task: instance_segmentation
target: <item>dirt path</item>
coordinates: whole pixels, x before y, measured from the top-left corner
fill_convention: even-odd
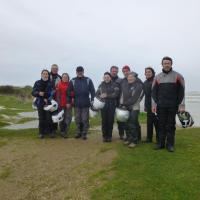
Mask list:
[[[102,143],[101,135],[98,128],[96,128],[91,130],[88,141],[73,139],[64,139],[60,138],[39,140],[39,139],[22,138],[8,139],[1,139],[3,145],[0,148],[0,199],[7,200],[61,200],[68,199],[79,200],[89,199],[89,193],[92,188],[100,184],[99,182],[89,182],[90,179],[103,170],[109,169],[113,160],[118,156],[114,146],[122,141],[118,141],[118,136],[115,132],[112,143]]]
[[[5,145],[0,148],[0,199],[5,200],[44,200],[81,199],[89,199],[89,191],[92,186],[88,184],[88,178],[92,177],[94,174],[110,165],[112,161],[116,158],[116,151],[111,146],[114,144],[104,144],[102,143],[100,134],[96,133],[96,134],[91,133],[89,139],[86,141],[73,139],[61,139],[63,138],[39,140],[39,139],[34,140],[23,138],[19,138],[12,140],[4,140]]]

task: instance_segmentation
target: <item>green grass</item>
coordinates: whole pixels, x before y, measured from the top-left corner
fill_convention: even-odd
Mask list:
[[[18,113],[22,112],[33,111],[31,104],[32,104],[31,99],[23,100],[19,97],[8,95],[0,95],[0,106],[2,106],[6,109],[0,109],[0,127],[7,126],[5,125],[9,125],[9,122],[16,123],[24,123],[33,119],[34,118],[25,118],[18,120],[13,118],[13,117],[17,116]],[[6,115],[7,116],[6,118],[2,115]],[[17,109],[12,109],[15,108]],[[10,120],[9,118],[10,116]]]
[[[3,96],[5,95],[0,95],[0,106],[3,106],[7,109],[4,109],[0,110],[0,114],[13,115],[15,115],[20,112],[28,111],[32,111],[32,107],[31,104],[32,104],[31,100],[27,100],[25,101],[18,97],[13,96],[9,95]],[[13,110],[9,108],[18,108],[15,110]]]
[[[114,171],[115,175],[100,187],[94,190],[91,195],[91,199],[96,200],[102,200],[100,199],[109,200],[113,199],[120,200],[132,200],[136,199],[141,200],[193,200],[200,199],[200,192],[199,188],[200,182],[200,147],[199,143],[200,139],[200,129],[196,128],[192,129],[184,129],[177,131],[176,141],[176,149],[175,153],[169,153],[164,149],[160,151],[156,151],[152,149],[154,147],[150,144],[142,144],[134,149],[129,149],[121,144],[117,144],[116,146],[118,153],[118,158],[113,164]],[[101,173],[102,180],[107,173]]]
[[[143,124],[147,122],[147,114],[144,112],[140,112],[139,117],[140,124],[141,123]]]
[[[36,129],[14,130],[0,129],[0,138],[3,137],[13,138],[16,137],[22,137],[37,138],[38,134],[38,129]],[[98,115],[97,117],[90,119],[90,127],[93,127],[99,124],[100,122],[100,118]],[[74,137],[76,130],[76,126],[74,122],[72,122],[70,128],[69,133],[69,137]],[[24,119],[25,121],[29,119],[30,118],[26,119],[26,118]],[[23,120],[22,118],[21,123]]]

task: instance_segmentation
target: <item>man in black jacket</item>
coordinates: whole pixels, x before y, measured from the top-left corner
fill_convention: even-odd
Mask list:
[[[146,69],[145,67],[145,72],[146,80],[144,82],[144,92],[145,96],[144,107],[145,112],[147,112],[147,136],[146,141],[147,143],[151,143],[152,142],[153,134],[153,127],[155,127],[156,135],[156,141],[158,144],[158,119],[154,112],[153,114],[151,108],[151,93],[152,83],[155,76],[155,72],[153,68],[151,67],[147,67]]]
[[[75,115],[75,120],[77,128],[77,132],[75,137],[78,138],[82,137],[83,140],[87,139],[87,135],[89,126],[89,108],[91,104],[91,103],[94,99],[95,93],[95,89],[92,80],[89,78],[84,76],[84,69],[82,66],[78,66],[76,70],[77,77],[73,78],[70,82],[70,84],[68,92],[68,101],[70,104],[72,99],[71,94],[74,93],[74,97]]]
[[[161,73],[156,76],[153,82],[152,87],[152,112],[157,113],[158,117],[159,125],[159,142],[155,148],[156,150],[161,149],[166,147],[169,152],[174,152],[175,134],[175,125],[176,123],[175,118],[177,111],[182,112],[185,110],[185,106],[184,101],[185,92],[184,79],[182,75],[176,72],[172,68],[173,63],[171,57],[164,57],[162,60],[162,66],[163,68]]]

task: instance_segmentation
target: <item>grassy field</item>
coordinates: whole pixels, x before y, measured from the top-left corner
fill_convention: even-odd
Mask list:
[[[31,99],[28,99],[24,100],[19,97],[10,95],[0,95],[0,127],[2,127],[10,124],[11,123],[24,123],[24,122],[32,120],[34,118],[30,118],[22,119],[18,116],[18,113],[23,112],[33,111],[31,104],[32,104]]]
[[[100,127],[101,121],[100,114],[95,118],[90,119],[90,123],[91,129],[89,139],[85,142],[73,139],[75,132],[75,123],[71,124],[69,135],[70,139],[63,139],[58,136],[53,140],[48,138],[42,141],[37,139],[38,129],[14,130],[10,130],[0,129],[0,184],[3,188],[0,191],[0,199],[53,199],[75,199],[110,200],[112,199],[121,200],[200,200],[200,193],[199,189],[200,181],[200,128],[178,129],[176,136],[176,149],[174,153],[169,153],[165,149],[158,151],[153,150],[153,144],[147,144],[141,143],[134,149],[127,148],[118,138],[118,134],[115,131],[113,142],[108,144],[102,143]],[[0,115],[15,116],[22,111],[32,111],[31,102],[22,102],[19,98],[11,96],[0,96],[0,103],[5,109],[0,110]],[[140,113],[140,123],[146,124],[146,113]],[[25,118],[20,121],[25,122],[29,120]],[[18,188],[20,188],[21,193],[18,193]],[[55,159],[60,161],[55,163]],[[49,169],[46,172],[45,168]]]
[[[153,146],[150,144],[141,144],[135,149],[131,150],[121,145],[116,145],[115,147],[118,153],[118,158],[113,163],[112,168],[116,174],[111,178],[107,177],[107,173],[109,173],[109,169],[104,171],[99,178],[103,180],[107,178],[107,180],[101,187],[97,188],[92,192],[91,199],[96,200],[104,199],[105,200],[115,199],[122,200],[133,200],[137,199],[148,200],[196,200],[200,199],[200,192],[199,188],[200,182],[200,147],[199,143],[200,139],[200,128],[192,129],[183,129],[177,131],[176,142],[176,153],[170,153],[165,150],[158,151],[152,150]]]

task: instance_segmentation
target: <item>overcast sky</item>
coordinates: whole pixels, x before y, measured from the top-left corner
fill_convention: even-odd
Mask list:
[[[95,85],[98,85],[102,78],[103,73],[108,70],[111,65],[116,65],[120,67],[120,72],[122,66],[126,64],[130,65],[132,69],[137,72],[142,80],[144,80],[144,68],[150,65],[158,72],[162,71],[160,63],[163,56],[171,56],[174,60],[173,68],[185,77],[186,85],[186,90],[199,90],[199,80],[200,40],[200,14],[199,10],[200,6],[200,1],[196,0],[105,0],[17,0],[0,0],[0,84],[26,85],[33,85],[34,81],[40,78],[40,73],[43,68],[50,69],[51,64],[55,63],[59,65],[59,73],[68,72],[71,77],[75,76],[75,70],[76,66],[81,65],[85,68],[85,75],[93,79]]]

